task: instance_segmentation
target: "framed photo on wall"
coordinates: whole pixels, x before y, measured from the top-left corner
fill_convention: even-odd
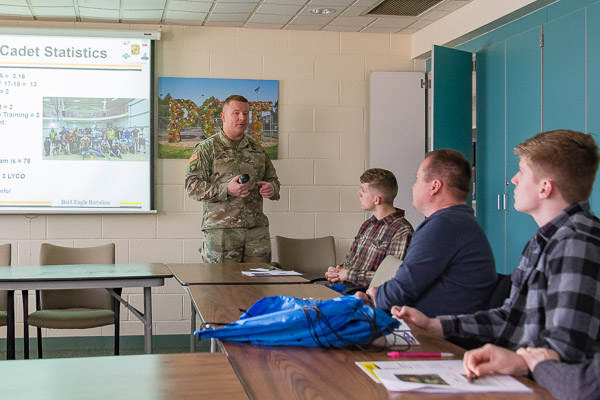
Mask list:
[[[245,133],[261,144],[272,160],[278,158],[278,81],[271,80],[222,79],[198,78],[158,77],[158,158],[181,158],[186,159],[190,157],[197,143],[219,132],[222,126],[221,114],[223,101],[232,94],[243,95],[249,100],[250,110],[250,123]]]

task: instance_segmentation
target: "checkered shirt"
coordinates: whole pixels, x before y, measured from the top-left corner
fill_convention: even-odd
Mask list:
[[[440,317],[445,336],[474,337],[514,350],[524,346],[552,348],[559,353],[561,360],[568,362],[576,362],[592,357],[600,348],[600,220],[592,213],[588,202],[584,201],[568,207],[552,220],[539,229],[523,251],[519,265],[512,274],[512,285],[510,295],[502,307],[469,315]]]
[[[379,220],[374,216],[364,222],[355,238],[345,262],[341,267],[348,269],[346,282],[367,286],[372,279],[375,272],[382,261],[387,255],[392,255],[400,259],[404,258],[413,233],[413,227],[404,217],[404,210],[396,208],[395,212]]]

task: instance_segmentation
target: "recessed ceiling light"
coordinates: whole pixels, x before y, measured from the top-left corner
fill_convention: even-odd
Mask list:
[[[322,15],[331,14],[336,12],[336,10],[331,8],[313,8],[315,9],[310,9],[309,12],[313,14]]]

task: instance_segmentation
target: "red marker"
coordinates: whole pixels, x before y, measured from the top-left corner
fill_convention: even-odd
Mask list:
[[[435,358],[446,357],[454,357],[454,354],[450,353],[440,352],[442,353],[404,353],[398,352],[392,351],[394,352],[388,352],[387,355],[394,358],[401,357],[431,357]]]

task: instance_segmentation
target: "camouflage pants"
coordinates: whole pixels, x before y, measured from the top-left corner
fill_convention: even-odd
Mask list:
[[[269,263],[271,259],[271,246],[269,230],[269,226],[259,226],[261,227],[246,228],[208,229],[204,231],[204,242],[203,247],[199,249],[202,255],[204,262],[209,263],[259,262]]]

